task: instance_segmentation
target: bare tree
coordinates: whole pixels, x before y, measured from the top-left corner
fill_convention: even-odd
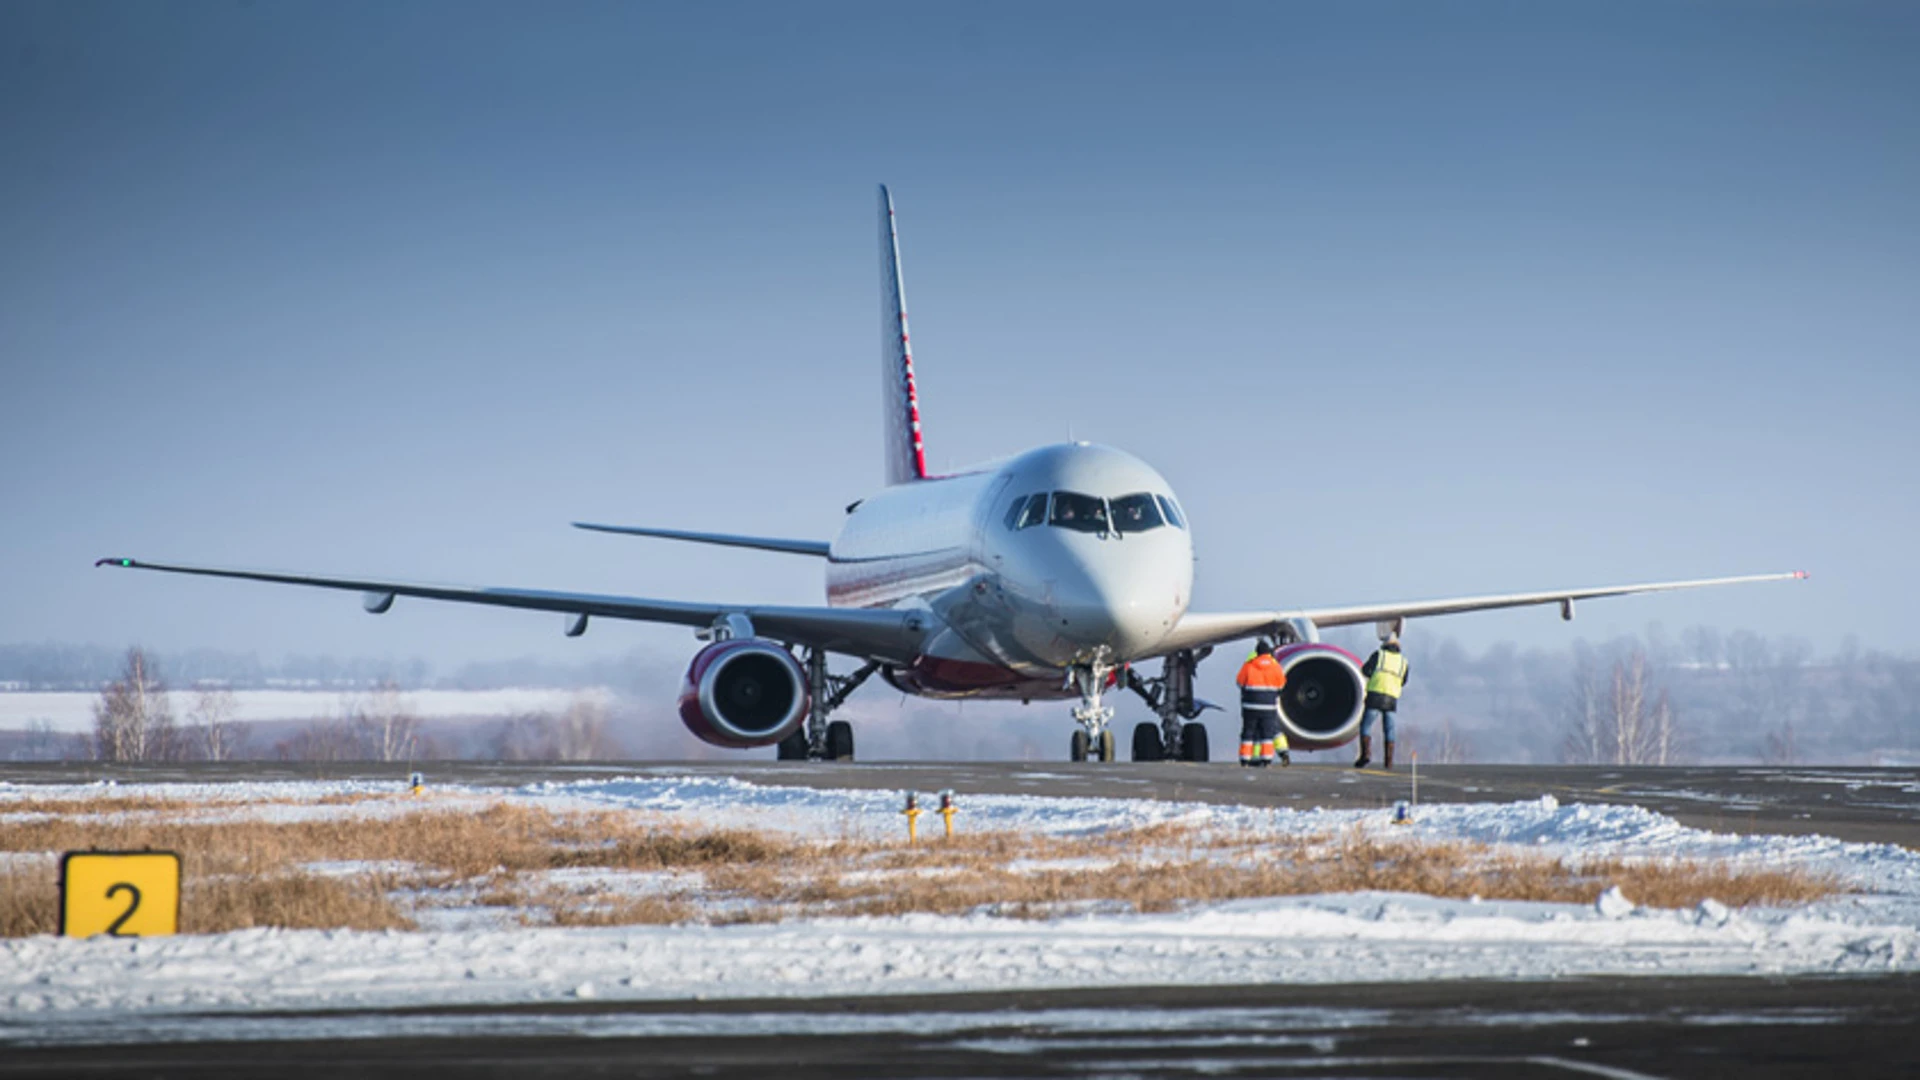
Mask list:
[[[59,761],[77,757],[84,759],[91,756],[92,742],[87,736],[61,733],[50,719],[36,718],[26,725],[25,736],[19,747],[11,756],[14,761]]]
[[[231,691],[222,686],[203,684],[197,687],[188,718],[190,732],[188,743],[192,750],[208,761],[224,761],[233,759],[240,752],[245,740],[245,731],[234,723],[237,704]]]
[[[610,712],[602,695],[581,693],[574,696],[563,714],[541,713],[523,715],[510,721],[495,740],[494,755],[503,760],[543,760],[576,761],[607,760],[618,756],[620,747],[609,731]]]
[[[1802,763],[1803,757],[1792,720],[1788,720],[1767,733],[1761,758],[1767,765],[1790,765]]]
[[[1576,671],[1569,727],[1562,754],[1569,763],[1669,765],[1678,759],[1680,747],[1675,714],[1666,691],[1652,688],[1645,652],[1636,650],[1623,660],[1616,660],[1607,679],[1601,681],[1589,657],[1583,655]]]
[[[177,745],[170,704],[164,683],[142,649],[135,647],[128,650],[120,678],[106,685],[95,705],[94,755],[99,759],[114,762],[164,760],[175,756]]]
[[[1462,764],[1472,757],[1471,743],[1466,737],[1457,731],[1450,717],[1442,720],[1439,730],[1430,747],[1422,747],[1432,764]]]
[[[294,735],[275,744],[275,753],[281,760],[335,762],[356,760],[361,757],[361,743],[357,733],[346,720],[339,718],[322,718],[314,721]]]
[[[392,679],[387,679],[378,684],[372,692],[348,705],[347,714],[361,742],[364,754],[368,759],[386,762],[411,760],[415,754],[419,737],[420,721]]]
[[[1580,649],[1576,657],[1573,692],[1569,706],[1569,725],[1562,752],[1563,759],[1572,763],[1599,763],[1606,760],[1604,747],[1607,737],[1601,682],[1595,668],[1594,659],[1588,650]]]

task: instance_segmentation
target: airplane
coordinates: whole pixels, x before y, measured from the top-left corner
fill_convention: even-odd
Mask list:
[[[1320,639],[1320,629],[1374,623],[1383,637],[1409,619],[1533,605],[1556,605],[1569,621],[1577,602],[1613,596],[1807,577],[1796,572],[1341,607],[1211,612],[1189,611],[1195,561],[1188,519],[1170,484],[1147,463],[1117,448],[1080,442],[1043,446],[992,464],[939,476],[927,468],[893,201],[886,186],[879,187],[884,488],[852,505],[832,542],[579,522],[584,530],[795,554],[824,560],[827,604],[809,607],[685,601],[505,588],[480,588],[206,567],[110,557],[94,564],[362,592],[365,611],[383,615],[402,597],[562,613],[567,636],[578,637],[594,618],[687,625],[706,643],[693,657],[679,693],[678,716],[694,736],[728,749],[775,746],[781,760],[853,760],[852,725],[830,717],[874,673],[904,693],[936,698],[1074,700],[1070,759],[1114,761],[1113,711],[1102,695],[1123,688],[1143,698],[1160,722],[1138,724],[1133,735],[1133,760],[1206,761],[1209,751],[1193,674],[1214,647],[1255,637],[1269,641],[1288,678],[1278,706],[1282,728],[1294,749],[1336,749],[1357,737],[1366,693],[1359,658]],[[849,674],[830,671],[830,653],[858,663]],[[1160,675],[1144,675],[1135,666],[1158,659]]]

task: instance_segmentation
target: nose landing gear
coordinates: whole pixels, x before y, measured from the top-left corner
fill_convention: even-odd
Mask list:
[[[1104,660],[1096,660],[1090,663],[1074,665],[1069,672],[1069,682],[1080,694],[1080,704],[1073,709],[1073,718],[1082,727],[1073,734],[1070,751],[1071,760],[1078,762],[1094,759],[1109,763],[1115,758],[1115,740],[1109,726],[1114,710],[1102,704],[1103,691],[1114,671],[1114,665]]]

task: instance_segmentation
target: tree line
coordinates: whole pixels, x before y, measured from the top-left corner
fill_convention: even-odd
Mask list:
[[[1414,671],[1400,713],[1400,739],[1425,762],[1652,764],[1776,763],[1893,764],[1920,762],[1920,658],[1862,648],[1852,640],[1823,656],[1802,639],[1693,627],[1673,638],[1659,628],[1603,642],[1580,640],[1553,650],[1500,643],[1474,653],[1446,636],[1427,638],[1416,624],[1403,638]],[[630,656],[570,666],[544,665],[543,678],[516,684],[615,687],[623,697],[584,692],[565,710],[442,725],[433,730],[408,708],[405,682],[383,675],[344,688],[336,712],[289,728],[236,722],[233,690],[219,683],[190,683],[181,716],[175,716],[156,658],[138,648],[122,654],[114,673],[97,684],[94,731],[81,741],[46,730],[19,736],[0,756],[110,760],[225,760],[241,757],[305,760],[398,760],[461,757],[509,760],[591,760],[636,755],[678,758],[712,755],[671,718],[672,663],[661,657]],[[1017,757],[1051,760],[1064,745],[1064,725],[1048,723],[1044,704],[906,702],[876,691],[849,703],[869,756],[945,759]],[[1203,696],[1231,702],[1230,664],[1204,671]],[[1373,643],[1361,633],[1331,639],[1364,656]],[[1121,725],[1141,719],[1123,697]]]

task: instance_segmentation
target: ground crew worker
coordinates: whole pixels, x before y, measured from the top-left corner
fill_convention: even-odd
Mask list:
[[[1367,677],[1365,707],[1360,730],[1360,750],[1354,767],[1361,768],[1369,764],[1371,755],[1371,729],[1376,717],[1381,718],[1384,738],[1383,768],[1392,769],[1395,740],[1395,714],[1397,703],[1408,677],[1409,664],[1401,654],[1397,634],[1390,634],[1362,667],[1362,674]]]
[[[1242,724],[1239,762],[1246,767],[1267,767],[1274,758],[1276,746],[1282,766],[1290,764],[1288,745],[1279,725],[1279,696],[1286,683],[1285,673],[1273,656],[1271,644],[1262,639],[1237,675],[1236,682],[1240,689]]]

